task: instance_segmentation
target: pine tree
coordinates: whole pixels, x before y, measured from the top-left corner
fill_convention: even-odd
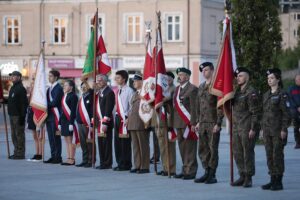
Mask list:
[[[242,67],[246,67],[251,70],[251,74],[253,85],[263,93],[267,87],[265,73],[268,68],[277,67],[276,58],[280,53],[281,49],[281,42],[282,40],[280,28],[279,13],[279,0],[232,0],[232,8],[233,34],[235,45],[238,66]]]

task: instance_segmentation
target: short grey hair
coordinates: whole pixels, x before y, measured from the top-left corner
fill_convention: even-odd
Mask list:
[[[96,83],[98,79],[102,78],[103,81],[108,82],[108,76],[103,74],[98,74],[96,77]]]

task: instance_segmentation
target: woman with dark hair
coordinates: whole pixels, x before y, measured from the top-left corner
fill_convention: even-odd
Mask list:
[[[275,67],[271,69],[267,70],[267,78],[270,89],[264,94],[263,99],[263,118],[262,123],[263,133],[263,137],[265,145],[267,159],[267,163],[269,171],[271,178],[270,182],[262,186],[262,189],[267,190],[272,190],[274,191],[283,189],[282,180],[283,175],[284,171],[284,147],[287,142],[287,129],[290,123],[290,117],[288,111],[289,104],[288,100],[287,95],[282,89],[283,86],[281,78],[281,71]]]
[[[60,117],[59,124],[59,130],[61,131],[61,135],[65,137],[66,146],[67,150],[67,158],[66,162],[63,162],[62,165],[75,165],[75,158],[74,160],[76,146],[72,144],[73,134],[76,128],[75,125],[76,111],[78,99],[77,95],[75,93],[75,83],[71,80],[67,80],[64,84],[63,91],[64,89],[64,95],[61,102],[62,110]],[[74,137],[76,137],[75,134]]]

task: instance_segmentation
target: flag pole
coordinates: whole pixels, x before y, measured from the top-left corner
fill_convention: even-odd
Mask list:
[[[230,123],[229,123],[230,141],[230,184],[232,185],[234,181],[234,175],[233,158],[233,146],[232,142],[233,132],[232,127],[233,129],[232,116],[232,100],[230,100],[229,105],[230,112],[229,119]],[[226,18],[230,16],[231,10],[231,1],[229,0],[224,0],[225,10],[225,16]],[[230,30],[230,26],[226,28],[229,28]]]
[[[96,63],[97,47],[97,43],[98,33],[97,35],[98,29],[98,7],[96,13],[94,20],[94,57],[93,69],[94,67],[93,74],[94,82],[93,103],[93,120],[92,143],[92,167],[95,168],[95,141],[96,121],[96,90],[95,86],[96,84],[96,74],[97,66],[96,68],[97,62]]]
[[[40,131],[42,132],[40,133],[42,137],[42,160],[44,163],[44,159],[45,155],[44,157],[45,151],[45,122],[41,127]],[[43,40],[42,43],[42,50],[43,62],[45,62],[44,53],[45,44],[45,40]],[[42,64],[45,66],[45,63]]]
[[[11,157],[10,156],[10,151],[9,140],[8,133],[7,122],[6,111],[4,101],[4,99],[0,99],[2,100],[3,114],[4,118],[5,132],[6,138],[7,154],[7,158]],[[2,87],[2,74],[0,69],[0,78],[1,84],[0,82],[1,87]],[[3,88],[1,88],[0,89],[1,91],[2,89],[2,98],[3,96]]]

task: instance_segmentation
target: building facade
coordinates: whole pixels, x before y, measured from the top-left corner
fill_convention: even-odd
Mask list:
[[[201,62],[208,61],[216,62],[218,54],[221,35],[219,29],[220,22],[224,17],[224,8],[222,0],[98,0],[35,0],[13,0],[9,1],[0,1],[0,31],[0,68],[4,76],[15,69],[21,71],[25,77],[30,77],[34,74],[37,60],[42,46],[41,41],[45,41],[46,70],[55,69],[60,70],[62,77],[69,78],[80,77],[85,57],[91,29],[91,20],[97,8],[99,9],[99,22],[113,70],[126,69],[131,72],[143,70],[145,51],[145,21],[152,21],[152,40],[153,46],[155,41],[156,11],[161,10],[163,48],[167,70],[173,70],[182,66],[190,68],[193,72],[192,83],[199,84],[199,74],[198,67]]]

